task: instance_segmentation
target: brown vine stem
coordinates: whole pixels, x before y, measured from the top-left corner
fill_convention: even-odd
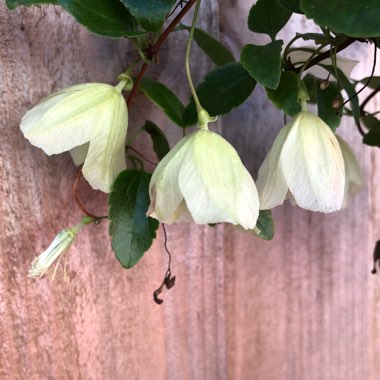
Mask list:
[[[192,7],[196,2],[196,0],[189,0],[188,2],[172,21],[170,23],[157,40],[147,51],[148,57],[150,59],[155,59],[161,46],[166,40],[182,19]],[[78,196],[77,191],[82,174],[82,170],[80,169],[72,190],[73,197],[78,207],[87,215],[93,218],[97,221],[104,219],[104,216],[96,216],[89,212],[80,200]],[[132,100],[135,95],[146,72],[148,67],[148,63],[143,63],[138,74],[131,91],[128,97],[126,102],[128,107],[130,106]]]
[[[325,59],[330,57],[330,50],[327,51],[320,54],[314,58],[308,63],[304,69],[305,70],[311,67],[316,65]],[[353,43],[354,42],[359,40],[357,39],[351,38],[347,38],[347,40],[341,44],[336,47],[336,53],[337,53],[345,49]],[[301,67],[292,69],[294,72],[299,73],[302,67],[301,65]]]

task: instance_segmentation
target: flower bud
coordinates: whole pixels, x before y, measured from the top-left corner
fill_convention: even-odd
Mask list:
[[[147,214],[163,223],[169,224],[173,223],[194,221],[199,224],[210,224],[224,222],[240,225],[246,229],[253,229],[256,225],[259,209],[259,202],[256,188],[251,176],[243,165],[235,149],[221,136],[206,129],[201,129],[182,139],[164,158],[157,167],[152,176],[149,188],[151,203]]]
[[[23,117],[20,127],[25,137],[34,145],[44,150],[46,154],[50,155],[72,150],[73,157],[76,164],[84,164],[82,171],[85,178],[94,189],[99,189],[105,192],[109,192],[113,181],[118,174],[126,168],[125,159],[125,150],[124,146],[128,123],[128,114],[126,104],[121,92],[126,84],[126,78],[115,87],[106,84],[94,83],[82,84],[70,87],[54,94],[41,101]]]
[[[296,203],[301,207],[308,210],[328,213],[342,209],[345,185],[345,170],[343,158],[339,143],[329,127],[316,115],[307,111],[302,111],[295,117],[293,121],[282,129],[276,138],[272,147],[259,170],[257,185],[260,199],[261,209],[270,209],[283,203],[288,192],[292,194]]]

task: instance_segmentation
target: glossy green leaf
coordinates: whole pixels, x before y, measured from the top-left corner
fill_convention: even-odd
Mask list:
[[[211,116],[215,116],[227,114],[234,108],[243,103],[250,95],[256,86],[256,82],[243,67],[241,63],[237,62],[233,62],[217,68],[210,72],[197,87],[196,91],[202,105],[208,112]],[[193,98],[190,103],[186,108],[184,116],[184,125],[189,126],[197,123],[197,114]]]
[[[284,8],[292,12],[302,14],[303,12],[301,11],[300,4],[300,0],[278,0],[278,3]]]
[[[95,5],[93,0],[59,0],[59,4],[77,20],[81,24],[93,32],[97,34],[113,37],[133,36],[140,33],[136,32],[136,20],[121,3],[119,0],[97,0]]]
[[[264,46],[258,46],[250,44],[244,46],[242,50],[240,59],[243,65],[243,66],[256,81],[264,86],[272,89],[276,89],[280,81],[281,73],[281,51],[283,43],[282,39],[277,41],[274,41]]]
[[[254,233],[254,234],[262,239],[266,240],[270,240],[273,238],[274,234],[274,227],[271,210],[260,210],[259,215],[257,222],[256,227],[260,232],[256,230],[251,230],[250,232]]]
[[[194,34],[194,40],[197,44],[208,56],[213,63],[218,66],[222,66],[228,63],[235,61],[234,57],[228,49],[221,43],[216,39],[207,33],[200,29],[196,28]]]
[[[356,91],[354,86],[341,70],[337,69],[339,83],[343,88],[347,94],[348,98],[352,98],[350,101],[351,108],[355,122],[357,123],[359,122],[360,114],[360,110],[358,97],[356,95]],[[322,67],[326,69],[329,73],[335,77],[336,77],[336,71],[333,66],[323,65],[319,65]]]
[[[338,100],[339,104],[342,104],[343,99],[337,87],[336,83],[330,83],[328,87],[324,89],[321,89],[319,83],[318,83],[316,87],[317,100],[318,106],[318,116],[335,132],[336,128],[339,127],[341,121],[341,117],[339,113],[332,105],[335,100]]]
[[[372,78],[368,77],[363,78],[360,82],[361,83],[366,85],[368,81],[368,87],[373,89],[378,88],[380,87],[380,76],[373,76]]]
[[[301,0],[300,5],[301,9],[307,17],[312,19],[318,25],[331,28],[335,32],[343,33],[349,36],[358,37],[378,37],[380,34],[380,7],[379,0],[354,0],[350,1],[346,0]]]
[[[120,173],[113,185],[109,198],[109,215],[110,221],[109,233],[112,238],[111,246],[117,258],[123,267],[130,268],[136,264],[150,247],[156,235],[156,231],[159,225],[158,221],[145,215],[148,209],[150,202],[148,190],[151,175],[142,171],[128,170]]]
[[[183,121],[184,106],[175,94],[167,87],[163,84],[159,82],[149,78],[144,78],[141,83],[140,90],[154,103],[160,107],[171,120],[175,123],[180,126],[184,126]]]
[[[252,6],[249,13],[248,20],[248,26],[250,30],[254,32],[268,34],[272,40],[275,40],[277,33],[282,29],[289,19],[292,13],[278,4],[277,0],[258,0],[256,4]]]
[[[371,115],[361,116],[361,120],[367,129],[371,129],[373,127],[379,126],[380,122],[377,118]]]
[[[306,86],[307,92],[309,96],[310,99],[309,100],[310,103],[317,103],[317,99],[316,88],[319,84],[314,76],[307,74],[304,78],[303,76],[303,81]]]
[[[58,0],[6,0],[6,5],[7,3],[8,8],[12,10],[19,6],[23,5],[27,6],[43,4],[58,4]]]
[[[153,146],[153,148],[159,160],[160,160],[169,152],[170,148],[168,141],[165,135],[159,127],[151,121],[147,120],[142,128],[145,131],[149,134],[152,140]]]
[[[147,31],[154,32],[160,31],[167,15],[170,11],[173,4],[173,0],[120,0],[129,10],[132,15],[135,16],[140,25]]]
[[[296,115],[301,111],[301,107],[298,101],[298,75],[293,72],[287,71],[283,71],[281,77],[280,82],[276,90],[266,89],[268,97],[276,107],[283,111],[288,115],[292,117]]]

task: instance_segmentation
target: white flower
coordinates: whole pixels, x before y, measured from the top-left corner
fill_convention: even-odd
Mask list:
[[[363,185],[363,174],[358,162],[356,158],[354,153],[347,143],[340,136],[336,135],[338,141],[341,149],[344,161],[345,169],[345,191],[343,203],[343,208],[347,207],[349,199],[359,192]]]
[[[256,182],[259,194],[261,209],[270,209],[283,203],[289,190],[298,205],[304,209],[328,213],[341,209],[344,197],[345,181],[345,171],[342,153],[338,141],[328,126],[316,115],[307,111],[302,111],[295,117],[293,121],[282,129],[276,138],[272,147],[259,170],[258,178]]]
[[[83,225],[91,223],[93,219],[89,217],[84,217],[80,223],[69,229],[65,229],[58,233],[58,234],[47,249],[32,261],[28,274],[28,277],[35,278],[39,278],[43,276],[53,263],[57,259],[68,251],[73,243],[79,230],[83,227]]]
[[[206,129],[201,129],[185,137],[164,157],[155,170],[151,179],[149,188],[151,203],[147,215],[167,224],[192,221],[201,224],[225,222],[240,225],[247,230],[255,227],[259,211],[259,202],[256,188],[252,178],[243,165],[235,149],[221,136]]]
[[[349,78],[353,69],[360,62],[355,60],[354,60],[337,55],[336,60],[337,67],[342,71],[345,76]],[[326,58],[317,65],[315,65],[305,70],[305,72],[309,73],[316,77],[321,79],[325,79],[329,74],[329,72],[319,65],[332,66],[332,58]],[[289,52],[288,57],[294,66],[297,67],[302,66],[309,58],[313,52],[309,51],[296,50]],[[307,46],[306,49],[310,49]]]
[[[70,150],[76,164],[84,163],[83,174],[86,179],[94,189],[99,189],[105,192],[109,192],[113,181],[118,174],[126,168],[125,159],[125,140],[128,123],[128,114],[126,104],[121,92],[128,80],[124,79],[115,87],[106,84],[94,83],[82,84],[70,87],[54,94],[40,102],[23,117],[20,127],[25,137],[34,145],[42,149],[49,155],[61,153]]]

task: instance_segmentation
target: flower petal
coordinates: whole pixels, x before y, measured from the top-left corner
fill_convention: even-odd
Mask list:
[[[288,187],[279,166],[279,160],[282,148],[289,132],[291,125],[289,124],[281,129],[264,161],[259,169],[258,176],[256,183],[260,201],[260,209],[264,210],[267,209],[271,209],[279,205],[283,204],[288,191]]]
[[[361,169],[354,153],[350,147],[340,136],[336,135],[338,141],[341,149],[344,161],[345,169],[345,193],[343,203],[343,208],[347,207],[349,199],[357,193],[362,188],[364,180],[363,179],[363,173]]]
[[[104,106],[113,95],[118,92],[114,87],[106,84],[91,83],[74,86],[50,96],[38,104],[23,117],[20,127],[25,136],[34,145],[42,149],[49,155],[54,154],[61,153],[88,142],[95,126],[104,111]]]
[[[185,152],[185,147],[189,142],[191,135],[189,135],[176,144],[160,162],[153,173],[150,183],[149,189],[151,204],[148,211],[148,215],[164,223],[170,224],[175,222],[190,221],[183,204],[183,196],[180,191],[178,183],[178,176]]]
[[[112,97],[110,97],[102,113],[97,115],[98,119],[90,141],[89,150],[82,170],[85,178],[94,189],[99,189],[108,193],[114,180],[119,173],[126,168],[125,157],[125,141],[128,124],[128,113],[124,98],[120,93],[114,91]]]
[[[318,117],[312,113],[303,111],[294,119],[280,155],[280,167],[291,192],[299,206],[306,209],[314,211],[318,211],[327,213],[341,209],[343,200],[345,179],[343,157],[338,142],[329,127]]]
[[[224,138],[213,132],[206,130],[199,130],[191,135],[191,145],[186,148],[186,155],[181,166],[178,179],[180,188],[193,219],[199,224],[225,222],[241,226],[246,229],[251,229],[255,227],[259,211],[259,203],[257,191],[252,178],[243,165],[236,151]]]
[[[75,165],[78,166],[84,163],[89,149],[89,143],[85,143],[85,144],[72,148],[69,152],[73,160]]]

